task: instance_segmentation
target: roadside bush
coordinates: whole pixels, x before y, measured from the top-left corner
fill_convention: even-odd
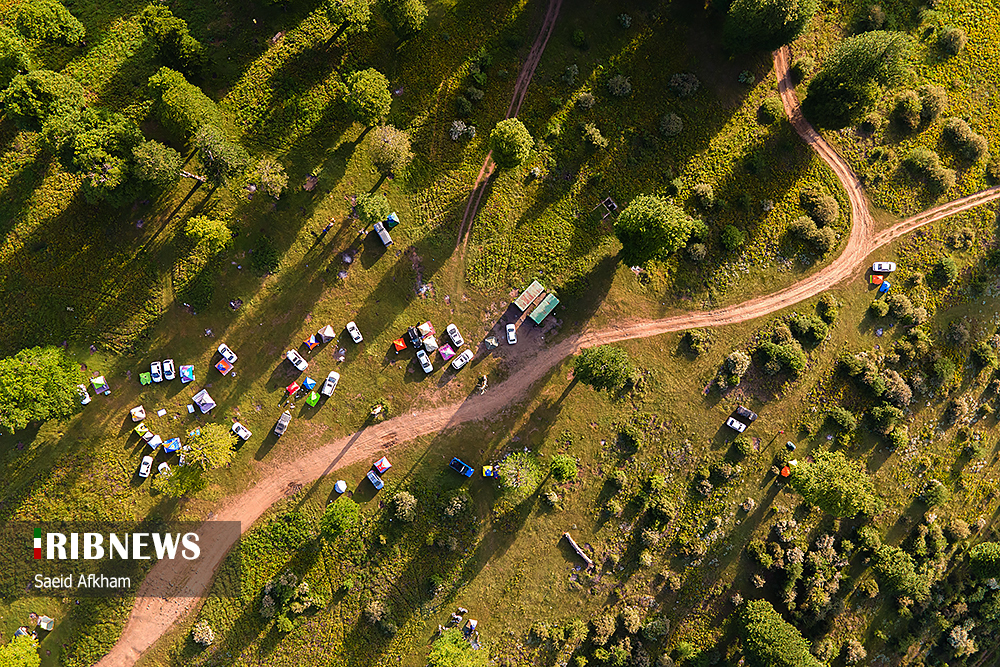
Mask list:
[[[967,41],[967,37],[965,31],[960,28],[949,26],[939,32],[938,39],[938,45],[945,54],[952,56],[959,55],[965,48]]]
[[[561,454],[557,454],[552,457],[550,468],[551,475],[560,483],[576,480],[578,473],[577,461],[571,456]]]
[[[693,329],[687,331],[681,336],[684,344],[688,350],[696,355],[701,355],[709,350],[711,343],[711,336],[706,330],[700,329]]]
[[[360,523],[360,509],[356,502],[346,496],[341,496],[327,506],[320,520],[320,530],[326,536],[334,539]]]
[[[606,391],[610,393],[615,393],[623,390],[632,377],[633,369],[627,353],[619,347],[608,345],[603,345],[585,349],[574,359],[574,378],[598,391]]]
[[[58,0],[32,0],[21,5],[16,16],[16,24],[19,31],[28,38],[45,42],[62,44],[66,46],[75,46],[82,45],[86,33],[84,25]]]
[[[722,232],[720,239],[722,244],[725,249],[731,252],[737,250],[745,244],[746,240],[746,234],[735,226],[731,225],[726,225]]]
[[[827,292],[821,295],[817,303],[817,313],[822,320],[830,326],[834,323],[838,314],[840,304],[831,293]]]
[[[678,73],[671,76],[669,82],[669,86],[672,92],[677,96],[683,98],[693,95],[700,88],[700,80],[693,73]]]
[[[683,120],[675,113],[668,113],[661,118],[659,129],[660,131],[665,137],[670,138],[677,136],[683,131]]]
[[[948,107],[949,101],[947,93],[943,87],[934,85],[923,85],[917,90],[921,105],[921,118],[924,122],[931,123],[936,121]]]
[[[629,78],[620,74],[609,79],[607,86],[610,94],[616,97],[621,97],[629,95],[632,90],[631,84]]]
[[[873,300],[868,308],[873,317],[883,317],[887,315],[889,311],[889,305],[886,300],[881,299]]]
[[[790,237],[809,246],[820,255],[824,255],[836,245],[836,233],[831,227],[820,228],[809,216],[803,216],[792,222],[787,229]]]
[[[988,153],[988,140],[980,134],[976,133],[964,119],[956,117],[950,117],[943,122],[942,129],[942,138],[966,161],[975,163],[983,159]]]
[[[813,344],[817,344],[825,339],[829,332],[829,328],[826,322],[818,316],[793,313],[789,318],[789,326],[794,336],[801,341]]]
[[[815,63],[814,59],[808,56],[800,56],[794,60],[791,66],[790,71],[793,83],[798,84],[805,80],[812,73],[815,68]]]
[[[909,151],[902,161],[902,166],[914,177],[923,180],[932,193],[942,193],[955,185],[955,170],[948,169],[943,166],[937,153],[927,148],[918,147]]]
[[[826,192],[819,184],[812,183],[800,190],[800,204],[810,217],[821,227],[834,224],[839,219],[839,206],[835,198]]]
[[[584,139],[589,145],[595,149],[603,149],[607,147],[609,142],[602,134],[597,126],[592,123],[585,123],[582,128],[582,131]]]
[[[758,111],[758,119],[762,124],[769,125],[774,123],[784,117],[784,108],[780,97],[776,96],[769,96],[764,99]]]
[[[224,123],[222,115],[214,102],[204,94],[200,88],[189,83],[180,72],[163,67],[149,78],[147,86],[154,103],[154,113],[167,132],[182,142],[189,140],[200,127],[207,125],[221,127]]]
[[[922,106],[921,101],[916,91],[908,90],[897,95],[891,114],[893,121],[906,130],[911,131],[917,129],[921,122],[922,118]]]
[[[805,368],[807,359],[802,349],[797,343],[780,345],[764,340],[757,349],[764,359],[765,367],[770,362],[776,362],[776,373],[785,370],[793,377],[798,377]]]

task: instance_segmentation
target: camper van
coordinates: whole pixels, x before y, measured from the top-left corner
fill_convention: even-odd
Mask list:
[[[388,247],[393,244],[393,242],[388,232],[384,226],[381,222],[376,222],[373,227],[374,230],[385,247]]]

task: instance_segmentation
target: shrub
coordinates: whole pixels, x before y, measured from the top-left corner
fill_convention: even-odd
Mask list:
[[[967,37],[965,32],[960,28],[949,26],[942,29],[938,36],[938,45],[943,52],[951,56],[959,55],[964,49],[967,42]]]
[[[756,451],[750,438],[751,437],[741,434],[734,439],[734,446],[735,450],[741,458],[747,458],[754,455]]]
[[[876,549],[873,569],[880,582],[891,590],[900,593],[916,600],[921,600],[927,597],[929,589],[928,581],[917,574],[914,562],[911,556],[898,547],[884,544]]]
[[[968,415],[969,411],[968,403],[964,397],[958,397],[949,402],[948,406],[945,411],[943,417],[945,424],[950,426],[956,423]]]
[[[154,102],[154,112],[166,131],[181,141],[188,141],[200,127],[207,125],[221,127],[224,123],[222,115],[215,103],[203,93],[201,89],[189,83],[180,72],[163,67],[150,77],[147,85]]]
[[[0,90],[6,89],[15,76],[28,72],[31,68],[31,60],[26,46],[18,33],[6,26],[0,25]]]
[[[891,316],[902,321],[905,321],[912,318],[914,310],[913,304],[905,294],[899,293],[893,293],[884,298]]]
[[[851,665],[859,663],[867,657],[867,653],[862,644],[856,639],[852,637],[844,643],[844,659],[845,663]]]
[[[896,371],[889,370],[884,373],[885,388],[882,393],[882,397],[891,404],[897,407],[902,408],[909,404],[912,397],[912,391],[910,387]]]
[[[432,643],[428,657],[428,667],[485,667],[489,664],[488,655],[483,651],[475,651],[458,628],[448,628]]]
[[[320,520],[320,529],[325,536],[335,538],[357,525],[360,521],[360,510],[358,504],[346,496],[341,496],[327,506]]]
[[[585,47],[586,43],[586,39],[585,32],[581,29],[575,29],[571,36],[571,42],[573,46],[581,49]]]
[[[821,663],[810,654],[808,644],[796,627],[786,622],[767,600],[752,600],[745,603],[739,611],[739,630],[748,664],[752,667],[759,667],[765,665],[769,667],[823,667]]]
[[[790,72],[793,82],[797,84],[805,80],[812,72],[815,68],[815,63],[814,59],[808,56],[800,56],[794,60],[790,68]]]
[[[935,361],[932,367],[932,374],[936,382],[940,385],[944,385],[950,382],[954,377],[956,371],[956,367],[953,361],[946,357],[941,357]]]
[[[803,0],[796,2],[783,2],[772,0],[735,0],[730,4],[723,28],[723,40],[729,52],[740,53],[764,50],[771,51],[785,44],[789,44],[805,32],[817,8],[817,0]]]
[[[428,14],[427,8],[423,0],[386,0],[383,4],[385,17],[396,34],[403,38],[409,38],[420,32],[425,25]]]
[[[932,85],[923,85],[917,90],[921,106],[921,119],[925,122],[934,122],[941,116],[948,106],[949,101],[947,93],[943,87]]]
[[[870,303],[869,310],[874,317],[883,317],[887,315],[889,311],[889,305],[886,300],[877,299]]]
[[[902,166],[914,177],[923,179],[931,191],[935,193],[942,193],[955,185],[955,171],[942,166],[938,153],[926,148],[918,147],[909,151],[902,161]]]
[[[962,158],[970,162],[978,162],[988,154],[988,143],[985,137],[975,132],[963,118],[951,117],[944,121],[942,128],[942,136]]]
[[[780,97],[776,96],[767,96],[764,100],[758,110],[758,118],[760,122],[766,125],[772,124],[784,117],[784,108]]]
[[[693,95],[700,88],[700,81],[693,73],[678,73],[671,76],[669,86],[672,92],[677,96],[683,98]]]
[[[504,490],[511,492],[520,497],[527,496],[541,483],[541,473],[537,460],[532,454],[525,452],[515,452],[510,454],[497,466],[497,470],[501,485]]]
[[[250,156],[242,146],[228,138],[220,128],[210,125],[204,125],[198,129],[194,137],[194,142],[209,182],[216,186],[226,185],[242,174],[250,165]]]
[[[355,213],[365,226],[386,220],[392,210],[387,199],[384,195],[376,193],[363,193],[357,197],[355,207]]]
[[[505,169],[515,167],[526,161],[534,144],[532,137],[522,122],[516,118],[509,118],[499,122],[491,132],[490,141],[493,153],[493,158],[499,168]]]
[[[417,499],[410,493],[406,491],[401,491],[393,496],[393,501],[394,516],[397,520],[408,523],[413,521],[416,516]]]
[[[191,74],[198,72],[205,64],[205,50],[202,44],[190,35],[187,23],[182,19],[175,16],[168,7],[160,4],[150,4],[139,14],[139,22],[147,39],[149,39],[158,55],[166,66]]]
[[[609,143],[607,139],[603,137],[598,127],[592,123],[585,123],[582,128],[583,136],[586,142],[596,149],[603,149],[607,147]]]
[[[596,99],[594,95],[589,92],[581,92],[577,97],[577,104],[581,109],[588,110],[594,106]]]
[[[944,284],[949,284],[955,281],[958,276],[958,268],[954,259],[949,256],[945,256],[940,259],[936,265],[934,270],[936,278]]]
[[[994,542],[982,542],[971,549],[969,553],[969,558],[971,566],[973,572],[982,577],[996,577],[1000,576],[1000,543]]]
[[[665,137],[670,138],[677,136],[683,131],[683,121],[677,114],[672,112],[663,116],[660,121],[659,130]]]
[[[694,329],[686,331],[682,336],[682,341],[689,351],[697,355],[707,352],[711,344],[711,336],[706,330],[700,329]]]
[[[324,0],[327,17],[333,27],[337,28],[336,36],[349,29],[353,32],[360,32],[366,30],[371,17],[371,10],[372,0]]]
[[[561,78],[561,80],[569,86],[575,86],[577,77],[579,74],[579,65],[573,64],[568,66],[567,66]]]
[[[696,262],[702,262],[707,256],[708,250],[704,243],[693,243],[687,247],[687,253],[690,260]]]
[[[186,238],[194,245],[201,246],[207,254],[214,256],[228,247],[232,240],[232,233],[228,226],[225,222],[204,216],[196,216],[189,219],[186,224],[184,230]]]
[[[806,356],[797,343],[780,345],[769,341],[765,341],[759,345],[758,349],[766,363],[775,362],[777,371],[786,370],[795,378],[806,368]]]
[[[269,158],[261,158],[246,175],[248,181],[253,184],[256,189],[277,200],[288,185],[288,177],[283,166],[278,162]]]
[[[827,415],[827,419],[837,426],[842,432],[852,432],[856,429],[858,424],[857,419],[850,411],[840,406],[835,406],[828,411]]]
[[[835,198],[827,193],[819,184],[812,183],[800,190],[800,204],[810,217],[821,227],[834,224],[839,219],[839,206]]]
[[[632,89],[629,78],[619,74],[609,79],[607,86],[610,94],[616,97],[621,97],[629,95]]]
[[[195,624],[192,630],[192,637],[194,642],[204,647],[211,645],[214,641],[215,637],[214,632],[208,622],[203,619]]]
[[[133,165],[133,173],[140,180],[158,187],[165,188],[177,183],[180,177],[180,171],[183,160],[180,154],[175,150],[153,140],[149,140],[141,143],[132,149]]]
[[[683,210],[665,198],[649,195],[639,195],[623,210],[614,223],[615,234],[623,247],[621,252],[622,260],[630,266],[641,265],[653,259],[671,254],[684,246],[694,226],[691,220]]]
[[[930,507],[941,506],[946,504],[950,498],[950,493],[947,487],[940,481],[936,479],[930,479],[926,485],[921,495],[921,499]]]
[[[452,122],[449,131],[449,135],[453,141],[457,141],[460,139],[470,139],[475,137],[476,133],[476,126],[467,126],[462,120],[456,120]]]
[[[699,182],[692,189],[693,196],[701,207],[707,209],[712,207],[716,204],[716,199],[713,187],[709,183]]]
[[[822,294],[817,303],[817,313],[824,322],[828,324],[835,322],[839,308],[839,304],[837,300],[832,294],[827,292]]]
[[[371,68],[354,72],[347,77],[347,92],[345,98],[345,102],[349,110],[356,120],[367,126],[372,126],[384,120],[388,115],[390,110],[392,99],[387,78],[377,70]]]
[[[811,217],[803,216],[792,222],[788,228],[788,233],[792,238],[808,245],[819,254],[824,255],[836,244],[836,234],[832,228],[828,227],[819,228]]]
[[[735,350],[725,358],[724,367],[728,375],[735,375],[741,378],[748,371],[751,363],[750,357],[745,353],[739,350]]]
[[[553,477],[559,482],[566,482],[576,480],[578,473],[577,462],[573,457],[561,454],[553,455],[550,467],[550,471]]]
[[[746,241],[746,234],[735,226],[731,225],[726,225],[721,235],[721,244],[729,251],[734,251],[743,246]]]
[[[914,130],[919,126],[922,119],[922,103],[916,91],[908,90],[897,95],[891,114],[892,119],[900,126],[905,129],[910,131]]]
[[[817,344],[825,339],[829,333],[829,328],[825,321],[817,316],[811,315],[804,315],[797,313],[793,313],[789,319],[789,325],[792,332],[798,340],[813,344]]]
[[[57,0],[32,0],[21,5],[16,16],[16,24],[19,31],[24,35],[32,39],[71,46],[77,46],[83,43],[86,31],[82,23],[61,3]]]
[[[886,404],[880,404],[871,408],[868,413],[868,417],[875,432],[881,435],[888,435],[902,421],[903,413],[896,407]]]
[[[997,366],[998,360],[996,352],[992,346],[987,341],[981,341],[972,347],[972,358],[977,365],[981,368]]]
[[[968,330],[961,320],[956,319],[949,322],[948,328],[945,337],[948,344],[958,347],[964,347],[970,341],[970,335]]]
[[[613,635],[617,627],[616,617],[606,614],[598,616],[592,620],[593,630],[593,634],[590,640],[597,646],[605,646],[612,635]]]
[[[50,118],[69,115],[84,108],[86,101],[84,89],[76,80],[68,76],[47,69],[35,69],[28,73],[15,76],[8,87],[0,93],[0,105],[7,116],[13,120],[20,128],[32,131],[38,131]]]

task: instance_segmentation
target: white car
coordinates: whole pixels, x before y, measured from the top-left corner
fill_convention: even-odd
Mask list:
[[[506,325],[506,337],[508,344],[512,345],[516,344],[517,340],[516,331],[515,325],[511,323]]]
[[[290,412],[286,410],[283,412],[275,426],[274,433],[278,436],[282,435],[286,431],[287,427],[290,422],[292,416]]]
[[[426,374],[432,373],[434,369],[427,354],[424,350],[417,350],[416,355],[421,367]]]
[[[245,441],[251,437],[252,433],[248,429],[238,422],[234,422],[231,431],[240,438]]]
[[[465,350],[452,361],[452,366],[454,370],[459,370],[472,360],[474,354],[469,350]]]
[[[352,339],[356,343],[361,343],[363,339],[362,335],[355,322],[353,321],[347,323],[346,328]]]
[[[461,335],[454,322],[446,327],[446,332],[449,337],[456,348],[460,347],[464,344],[464,340]]]
[[[152,381],[158,383],[163,381],[161,361],[156,361],[151,363],[151,377]]]
[[[890,273],[896,270],[896,264],[892,262],[875,262],[872,267],[872,272],[877,273]]]
[[[167,462],[161,462],[157,468],[159,474],[163,475],[167,475],[170,473],[171,469]]]
[[[145,478],[149,476],[154,460],[152,456],[147,455],[142,458],[140,466],[138,473],[139,476]]]
[[[746,424],[731,417],[726,420],[725,424],[730,428],[742,434],[747,428],[747,424]]]
[[[231,364],[235,364],[237,360],[237,356],[225,343],[221,343],[217,349],[218,353]]]
[[[297,370],[304,372],[308,366],[308,362],[295,350],[289,350],[286,354],[286,358],[290,361]]]
[[[328,375],[321,389],[322,394],[328,397],[332,395],[340,379],[340,374],[335,371],[331,371]]]
[[[173,359],[168,359],[163,361],[163,373],[164,379],[170,381],[175,379],[176,377],[174,361]]]

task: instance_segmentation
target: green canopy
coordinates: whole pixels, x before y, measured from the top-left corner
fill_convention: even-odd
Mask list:
[[[318,403],[320,397],[318,393],[313,391],[307,396],[306,400],[307,404],[313,407]]]
[[[144,373],[140,373],[139,377],[141,385],[149,385],[152,381],[151,377],[151,373],[147,372],[142,372]]]

